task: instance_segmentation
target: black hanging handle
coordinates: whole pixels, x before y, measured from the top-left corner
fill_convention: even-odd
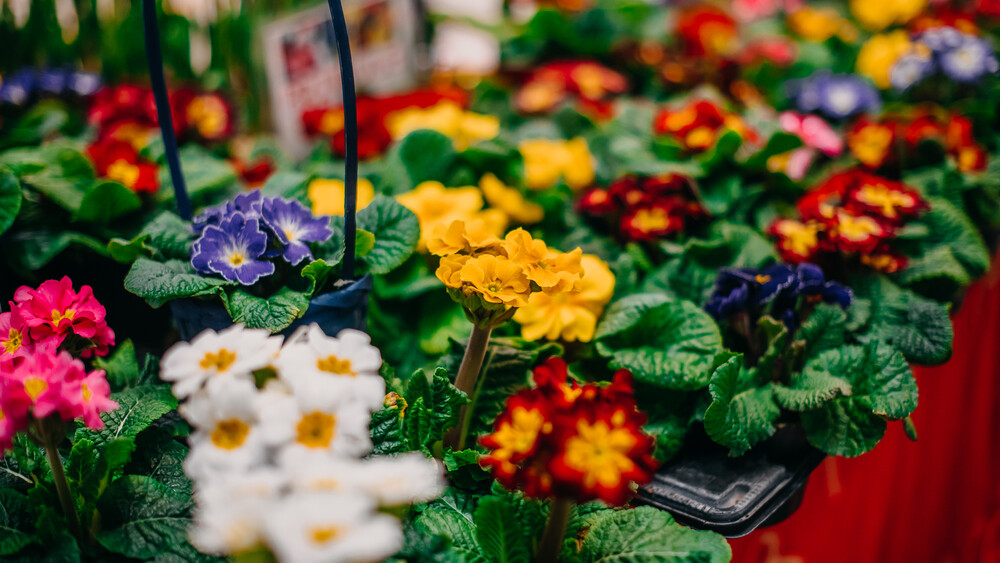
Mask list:
[[[341,70],[341,74],[345,137],[345,251],[343,263],[342,278],[346,280],[354,280],[355,255],[358,160],[358,128],[355,78],[346,21],[341,0],[328,0],[331,14]]]
[[[345,16],[340,0],[328,0],[331,13],[341,69],[345,131],[345,250],[342,279],[353,281],[355,266],[357,188],[358,166],[358,130],[355,79]],[[181,168],[178,149],[164,76],[155,0],[143,0],[143,15],[147,60],[157,110],[157,114],[180,216],[186,220],[191,220],[192,216],[190,198],[187,192]]]
[[[160,43],[155,0],[143,0],[143,16],[147,61],[150,78],[156,106],[158,120],[164,145],[165,154],[169,168],[179,215],[189,222],[192,218],[191,205],[181,167],[178,148],[163,70],[163,61]]]

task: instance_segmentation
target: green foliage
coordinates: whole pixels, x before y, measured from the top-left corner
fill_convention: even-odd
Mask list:
[[[188,144],[180,149],[180,156],[186,188],[193,203],[197,204],[211,201],[236,183],[237,179],[235,172],[229,163],[213,154],[207,149],[195,144]],[[164,161],[160,168],[160,182],[161,186],[156,195],[165,206],[170,207],[174,206],[174,191],[168,167]]]
[[[713,440],[728,447],[732,456],[741,455],[759,442],[771,436],[775,431],[774,423],[780,414],[780,410],[774,400],[774,393],[772,385],[757,378],[757,369],[749,369],[743,365],[742,356],[736,355],[731,357],[713,372],[709,388],[713,400],[705,412],[704,419],[705,430]]]
[[[498,563],[515,563],[528,560],[532,557],[529,549],[532,544],[533,536],[524,537],[522,523],[518,521],[517,516],[512,505],[501,498],[495,497],[485,497],[480,502],[475,514],[476,536],[482,551],[488,560]]]
[[[420,228],[415,214],[393,198],[379,195],[366,207],[357,212],[357,226],[360,232],[368,233],[374,240],[364,240],[367,251],[363,251],[362,238],[358,239],[357,254],[368,271],[374,274],[385,274],[401,266],[412,253],[420,237]],[[331,217],[331,226],[335,232],[331,240],[324,244],[321,256],[329,261],[339,262],[343,254],[344,220],[343,216]]]
[[[402,433],[409,450],[433,451],[435,444],[441,441],[445,432],[458,424],[461,407],[469,401],[466,394],[454,387],[445,369],[439,367],[430,378],[420,369],[410,377],[404,397],[407,404],[402,421]]]
[[[678,525],[668,513],[651,507],[638,507],[630,510],[617,511],[596,521],[587,533],[574,560],[579,562],[662,563],[724,563],[732,558],[731,550],[724,538],[712,532],[695,530]]]
[[[144,226],[134,238],[128,241],[116,237],[110,241],[108,247],[109,254],[117,261],[125,263],[134,262],[139,256],[154,257],[161,259],[171,259],[188,260],[190,247],[195,237],[188,223],[172,212],[165,211]]]
[[[0,168],[0,234],[2,234],[13,225],[15,219],[20,211],[22,202],[22,188],[16,176],[9,170],[4,168]]]
[[[0,488],[0,556],[12,555],[36,540],[34,536],[32,523],[28,517],[28,499],[23,495],[11,489]]]
[[[85,221],[105,225],[115,219],[139,209],[142,203],[138,195],[120,183],[116,182],[98,181],[86,191],[80,204],[74,215],[74,220]]]
[[[900,288],[884,277],[869,276],[852,280],[852,285],[859,296],[867,300],[871,306],[870,324],[867,328],[872,334],[899,349],[908,360],[917,364],[934,365],[945,362],[951,356],[953,341],[953,331],[947,308],[938,303],[920,296],[911,291]]]
[[[309,305],[309,298],[307,294],[293,290],[287,287],[282,287],[273,294],[267,297],[258,297],[243,289],[237,289],[229,294],[228,299],[224,301],[228,312],[235,323],[242,323],[248,328],[257,328],[266,329],[273,333],[277,333],[291,325],[294,321],[304,315]]]
[[[201,276],[195,272],[189,261],[175,259],[159,262],[145,258],[139,258],[134,263],[125,279],[125,289],[147,301],[152,307],[157,308],[175,298],[207,296],[219,294],[225,286],[235,285],[225,280],[211,277]]]
[[[76,433],[76,440],[88,439],[100,445],[118,439],[134,439],[138,434],[164,415],[177,408],[177,400],[167,385],[144,385],[142,386],[129,388],[117,393],[112,393],[111,398],[119,403],[119,408],[100,415],[106,426],[101,430],[79,429]]]
[[[638,381],[672,389],[693,390],[701,388],[709,383],[714,355],[722,350],[722,339],[715,321],[706,313],[690,301],[671,299],[660,294],[640,294],[627,297],[614,303],[607,309],[595,335],[597,351],[602,356],[610,359],[611,367],[629,369]]]
[[[151,558],[167,555],[174,555],[185,560],[197,560],[205,558],[188,543],[186,537],[193,501],[190,496],[176,492],[151,477],[141,476],[126,476],[113,482],[98,505],[102,521],[102,531],[96,536],[101,545],[110,551],[134,558]]]

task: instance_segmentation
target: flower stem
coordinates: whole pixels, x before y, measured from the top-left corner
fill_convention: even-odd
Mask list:
[[[455,386],[471,398],[482,366],[492,330],[492,325],[483,327],[473,323],[472,331],[455,381]],[[448,433],[445,440],[445,445],[457,450],[464,448],[468,426],[466,418],[472,415],[467,405],[461,408],[459,425]]]
[[[71,496],[62,462],[58,452],[58,444],[62,436],[62,424],[46,424],[47,420],[39,420],[37,424],[37,433],[46,454],[53,475],[53,479],[60,502],[70,532],[79,542],[83,539],[74,501]]]
[[[572,506],[572,501],[567,498],[556,498],[551,501],[548,519],[535,559],[536,563],[555,563],[561,551],[567,523]]]

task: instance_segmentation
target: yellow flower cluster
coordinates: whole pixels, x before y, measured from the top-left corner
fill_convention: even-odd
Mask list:
[[[571,189],[578,190],[590,185],[594,179],[593,159],[586,142],[583,138],[575,138],[569,141],[561,140],[538,139],[526,140],[520,143],[519,150],[523,158],[525,171],[526,182],[529,188],[539,190],[549,188],[562,178]]]
[[[492,174],[486,174],[480,180],[479,186],[490,206],[505,213],[512,222],[520,224],[530,224],[539,222],[543,219],[544,211],[540,205],[526,200],[521,193],[515,188],[507,186]]]
[[[393,139],[401,139],[411,132],[421,129],[429,129],[440,132],[452,139],[457,150],[462,150],[478,142],[495,138],[500,133],[500,123],[496,117],[467,111],[453,101],[443,101],[429,108],[409,108],[393,112],[386,117],[386,125]]]
[[[878,88],[887,90],[890,86],[890,70],[897,60],[909,51],[912,46],[907,32],[903,30],[897,30],[890,33],[875,35],[865,42],[859,52],[856,63],[856,70],[859,74],[870,77]]]
[[[429,181],[417,185],[413,191],[397,196],[399,203],[411,210],[417,217],[421,231],[418,250],[426,251],[430,240],[443,234],[456,219],[468,224],[470,229],[496,237],[501,235],[507,226],[507,217],[502,211],[493,209],[483,209],[484,201],[479,189],[474,186],[447,188],[439,182]]]
[[[615,276],[604,262],[594,255],[584,254],[580,262],[584,272],[582,279],[577,283],[576,291],[566,292],[556,294],[543,292],[534,293],[529,297],[527,305],[514,314],[513,320],[521,324],[521,336],[530,341],[542,339],[589,342],[593,338],[598,320],[605,306],[613,296],[615,284]]]
[[[894,24],[901,25],[907,23],[921,13],[927,5],[926,0],[850,0],[850,9],[853,16],[864,27],[873,31],[879,31]]]
[[[343,180],[317,178],[310,182],[307,189],[307,193],[312,205],[312,211],[314,215],[345,215],[345,184]],[[357,181],[357,202],[356,211],[368,206],[374,199],[375,191],[371,181],[360,177]]]
[[[835,36],[848,43],[855,41],[858,35],[857,30],[849,21],[842,17],[833,8],[819,8],[803,7],[788,15],[787,24],[790,30],[807,41],[822,42]]]
[[[470,226],[463,221],[455,220],[442,235],[429,241],[428,249],[434,254],[442,257],[436,275],[449,289],[452,296],[464,306],[468,314],[480,322],[488,322],[514,308],[527,306],[532,295],[538,292],[553,295],[578,291],[584,270],[581,264],[582,251],[578,248],[566,254],[549,248],[544,241],[532,238],[528,232],[522,229],[513,230],[502,239]]]

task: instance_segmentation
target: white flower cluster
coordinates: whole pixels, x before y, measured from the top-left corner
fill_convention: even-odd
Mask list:
[[[380,560],[398,551],[403,540],[398,519],[378,510],[437,498],[445,488],[441,464],[418,453],[362,459],[372,448],[368,430],[372,413],[383,405],[386,384],[378,372],[383,360],[365,332],[347,329],[334,338],[325,335],[316,324],[299,330],[283,344],[282,337],[236,325],[221,332],[205,331],[189,343],[179,343],[166,352],[161,363],[161,378],[173,383],[174,392],[183,402],[181,412],[194,428],[184,469],[194,482],[197,507],[190,538],[195,547],[209,554],[226,555],[267,548],[283,563],[300,563]]]

